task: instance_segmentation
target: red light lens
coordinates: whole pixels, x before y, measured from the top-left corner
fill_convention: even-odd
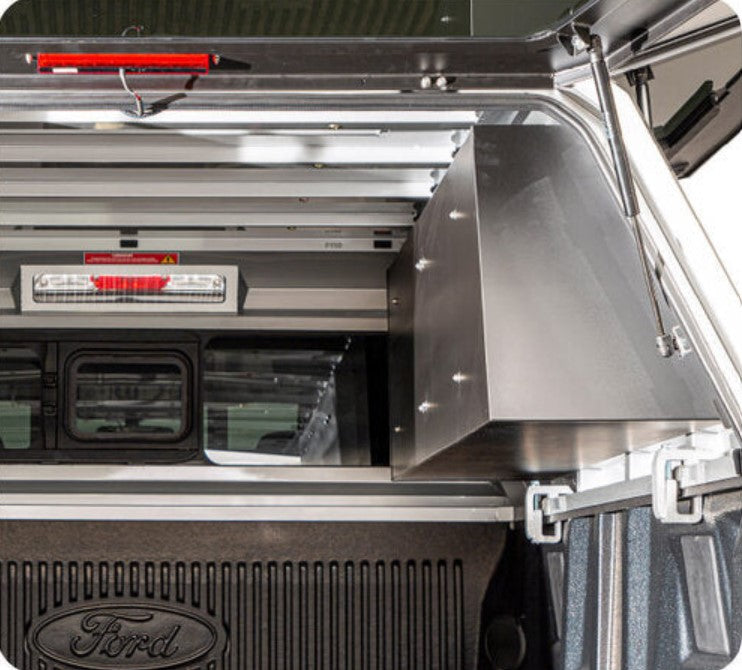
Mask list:
[[[170,276],[162,276],[158,275],[148,276],[123,276],[101,275],[99,276],[92,276],[91,280],[98,291],[111,292],[132,292],[155,293],[160,292],[166,287],[170,280]]]
[[[101,73],[114,72],[121,68],[134,72],[157,74],[205,74],[209,72],[211,57],[208,53],[172,53],[168,54],[146,53],[38,53],[37,58],[37,68],[39,73],[53,73],[58,70],[83,73]]]

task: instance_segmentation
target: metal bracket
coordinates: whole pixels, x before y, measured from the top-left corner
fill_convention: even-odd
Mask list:
[[[651,98],[649,88],[649,82],[655,78],[651,67],[647,65],[628,72],[626,76],[630,85],[634,88],[637,102],[647,125],[650,130],[653,128],[653,120],[651,102]]]
[[[689,339],[680,325],[677,325],[672,328],[671,332],[673,341],[673,345],[679,356],[682,358],[693,352],[693,348]]]
[[[652,468],[652,507],[655,518],[664,523],[691,524],[700,523],[703,519],[703,495],[696,495],[689,499],[690,511],[682,512],[678,507],[680,496],[680,479],[682,475],[682,468],[690,464],[702,461],[711,461],[719,458],[720,454],[713,450],[706,450],[684,446],[682,447],[666,447],[656,452]]]
[[[587,24],[573,23],[565,27],[557,36],[560,43],[570,56],[575,56],[585,51],[589,46],[591,34],[590,28]]]
[[[544,520],[544,512],[542,506],[543,500],[555,498],[572,493],[572,489],[565,485],[542,485],[535,483],[528,486],[525,496],[525,511],[526,535],[530,541],[536,544],[556,544],[562,542],[562,521],[557,521],[551,524],[546,524]]]

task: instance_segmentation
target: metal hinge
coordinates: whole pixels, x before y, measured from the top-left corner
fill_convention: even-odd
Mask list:
[[[526,535],[531,542],[538,544],[554,544],[562,542],[562,520],[549,524],[545,523],[544,514],[542,504],[545,499],[551,499],[570,494],[574,491],[567,485],[543,485],[535,483],[528,485],[525,496],[525,526]]]

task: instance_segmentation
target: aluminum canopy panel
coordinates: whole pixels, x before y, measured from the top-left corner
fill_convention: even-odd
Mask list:
[[[165,157],[168,162],[177,163],[261,165],[318,164],[337,166],[354,165],[371,165],[448,166],[454,149],[453,131],[439,130],[428,131],[384,132],[375,129],[336,132],[280,131],[271,133],[219,130],[158,131],[154,130],[36,130],[0,130],[0,155],[3,163],[32,163],[40,161],[55,163],[104,164],[112,162],[146,164],[161,163]]]
[[[411,377],[396,379],[414,398],[414,416],[404,416],[395,433],[394,462],[402,476],[480,477],[483,472],[495,477],[566,471],[683,433],[715,415],[711,387],[694,355],[668,360],[658,357],[639,262],[631,233],[592,153],[574,130],[556,126],[478,127],[463,147],[417,223],[411,244],[414,254],[402,252],[398,263],[414,264],[413,280],[400,267],[392,270],[390,290],[391,337],[411,337],[403,331],[411,309],[413,316],[414,369]],[[405,362],[392,361],[392,375],[407,368]],[[414,282],[414,305],[410,304],[409,280]]]

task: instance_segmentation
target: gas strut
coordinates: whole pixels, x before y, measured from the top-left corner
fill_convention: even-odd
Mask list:
[[[600,36],[590,33],[586,26],[572,25],[574,34],[560,38],[565,47],[573,54],[579,50],[586,49],[589,55],[591,68],[597,92],[606,134],[610,149],[624,213],[631,227],[638,253],[655,323],[656,333],[656,344],[659,354],[664,357],[671,357],[675,347],[672,335],[666,332],[658,300],[657,293],[638,218],[639,206],[624,141],[621,131],[610,81],[609,71],[605,60]]]

